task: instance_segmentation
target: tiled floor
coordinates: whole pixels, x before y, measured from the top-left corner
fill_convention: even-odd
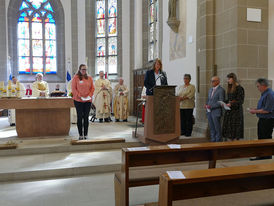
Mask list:
[[[9,156],[3,157],[0,158],[0,173],[17,172],[29,171],[46,170],[61,169],[75,167],[96,166],[100,165],[121,164],[121,150],[115,150],[100,151],[88,152],[64,153],[41,154],[35,155]]]
[[[125,138],[127,141],[134,142],[139,140],[132,138],[132,132],[135,128],[135,117],[129,117],[128,122],[121,122],[99,123],[98,121],[94,122],[90,122],[89,127],[88,138],[91,139],[116,138]],[[56,145],[63,144],[65,140],[75,139],[79,137],[78,134],[77,125],[72,123],[70,131],[69,136],[67,136],[52,138],[47,139],[47,137],[41,138],[18,138],[14,125],[13,127],[9,127],[8,119],[5,117],[0,117],[0,142],[5,142],[9,140],[15,141],[21,143],[26,146],[28,145],[28,140],[32,140],[31,143],[33,146],[34,144],[41,145],[40,140],[42,140],[44,146],[51,145],[55,142]],[[64,143],[71,143],[68,141]]]
[[[45,180],[28,182],[6,183],[0,185],[0,205],[3,206],[115,206],[114,200],[113,173],[105,173],[96,175],[84,176],[73,178],[67,178],[51,180]],[[264,190],[253,192],[219,196],[182,201],[178,202],[174,202],[174,206],[274,206],[274,189],[272,190]],[[142,187],[130,189],[130,205],[135,205],[145,203],[156,202],[158,197],[158,186],[153,186],[151,187]]]
[[[86,176],[78,176],[49,179],[35,180],[30,177],[25,181],[0,183],[0,206],[114,206],[114,196],[113,173],[97,173]],[[0,175],[6,173],[26,172],[35,171],[40,173],[44,170],[49,170],[53,171],[59,169],[77,168],[100,165],[105,166],[113,164],[119,164],[121,161],[121,153],[120,149],[110,149],[105,151],[87,150],[80,152],[49,153],[41,154],[9,156],[0,156]],[[176,206],[186,205],[191,206],[267,206],[274,205],[274,190],[263,190],[261,191],[215,197],[201,198],[173,203]],[[9,140],[15,141],[19,143],[20,148],[27,149],[45,147],[52,147],[65,145],[69,145],[71,138],[77,138],[77,130],[76,125],[72,125],[70,136],[64,137],[45,139],[20,139],[16,137],[15,127],[10,127],[6,118],[0,118],[0,142],[5,142]],[[129,142],[134,142],[138,141],[131,136],[134,129],[135,119],[131,117],[129,123],[91,123],[89,130],[89,138],[99,139],[106,138],[124,138]],[[156,202],[158,198],[158,186],[130,188],[130,205],[135,205],[152,202]],[[238,160],[234,161],[226,161],[218,162],[218,167],[223,167],[246,164],[256,164],[247,160]],[[198,165],[189,165],[183,169],[203,169],[208,166],[204,164]],[[263,160],[257,163],[264,163]]]
[[[91,176],[62,179],[50,180],[46,180],[30,182],[9,183],[0,185],[0,205],[3,206],[109,206],[114,205],[114,195],[112,183],[113,179],[113,174],[101,174]]]

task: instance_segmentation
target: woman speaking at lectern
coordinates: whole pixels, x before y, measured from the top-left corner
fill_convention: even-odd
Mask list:
[[[167,77],[165,72],[162,71],[162,63],[160,59],[156,59],[153,65],[153,69],[146,72],[144,83],[144,85],[146,88],[146,95],[153,95],[153,90],[155,86],[161,86],[168,85],[167,81]]]

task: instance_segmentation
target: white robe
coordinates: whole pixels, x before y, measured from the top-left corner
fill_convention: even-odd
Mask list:
[[[32,85],[32,96],[35,97],[40,97],[40,93],[43,92],[45,92],[45,96],[48,97],[49,95],[49,90],[48,83],[44,81],[38,82],[40,81],[35,81]]]
[[[102,119],[100,118],[106,118],[110,117],[111,110],[110,103],[111,105],[112,94],[112,90],[111,85],[109,80],[105,79],[99,79],[95,81],[94,101],[94,104],[96,108],[96,118]],[[104,85],[106,88],[106,90],[101,89]]]
[[[115,87],[114,92],[115,92],[114,105],[114,111],[115,119],[117,119],[126,120],[128,117],[128,88],[124,85],[117,84]],[[123,96],[122,94],[123,92]]]
[[[15,124],[16,120],[15,117],[16,119],[15,114],[15,109],[9,109],[8,112],[8,120],[10,124],[11,126],[11,124]],[[19,83],[19,90],[20,88],[18,95],[17,93],[17,97],[21,97],[20,98],[25,96],[25,90],[26,92],[24,85],[21,83]],[[11,83],[11,90],[15,90],[15,92],[17,88],[17,84],[15,84]],[[8,90],[8,85],[7,87],[7,92]]]

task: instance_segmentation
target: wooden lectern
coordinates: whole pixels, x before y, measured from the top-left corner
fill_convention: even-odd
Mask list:
[[[179,97],[175,96],[175,86],[156,86],[154,89],[154,96],[147,96],[146,107],[145,119],[144,130],[144,134],[143,138],[139,138],[143,143],[154,144],[161,144],[175,141],[175,140],[179,139],[180,133],[180,114]]]

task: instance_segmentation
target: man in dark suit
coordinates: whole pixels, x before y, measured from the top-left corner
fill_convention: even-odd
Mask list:
[[[219,77],[215,76],[211,79],[212,88],[209,90],[208,97],[205,107],[207,111],[207,115],[210,129],[211,141],[212,142],[217,142],[221,141],[221,124],[220,122],[222,114],[222,107],[219,101],[224,101],[225,97],[225,90],[219,85],[220,81]]]
[[[153,95],[153,90],[155,86],[159,86],[168,85],[167,81],[167,77],[165,72],[162,71],[162,63],[160,59],[156,59],[156,60],[153,66],[153,69],[146,72],[144,83],[144,85],[146,88],[146,95]]]

